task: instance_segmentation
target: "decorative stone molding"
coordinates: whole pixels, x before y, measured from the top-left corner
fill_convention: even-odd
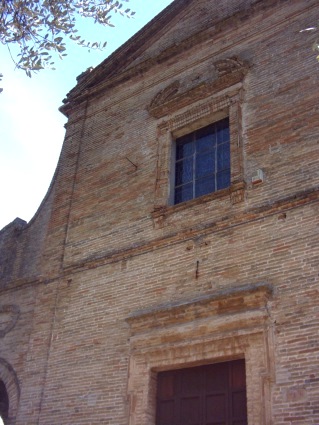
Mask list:
[[[245,186],[246,188],[245,182],[241,182],[236,184],[235,184],[230,188],[231,202],[234,205],[240,203],[244,201],[245,193]]]
[[[129,373],[130,425],[154,425],[156,408],[156,379],[158,371],[181,368],[230,360],[243,357],[246,363],[247,387],[247,405],[249,424],[269,425],[269,403],[274,373],[273,368],[273,326],[267,305],[272,296],[272,286],[264,283],[255,284],[233,287],[188,301],[175,304],[169,304],[145,311],[137,311],[127,318],[131,333],[130,342],[131,352]]]
[[[149,338],[154,339],[150,331],[157,329],[164,331],[163,335],[164,339],[159,342],[165,344],[165,329],[167,326],[185,323],[208,318],[212,319],[222,315],[225,321],[224,315],[233,315],[255,311],[255,316],[259,316],[262,312],[262,322],[266,312],[265,307],[273,292],[272,285],[265,283],[257,283],[234,287],[225,289],[184,302],[168,304],[160,306],[147,310],[138,311],[134,313],[125,320],[130,324],[131,334],[131,341],[139,341],[138,335],[150,332]],[[214,324],[213,326],[216,332],[218,330]]]
[[[172,83],[157,94],[152,101],[148,109],[149,113],[156,118],[161,118],[195,102],[204,99],[209,96],[216,94],[241,82],[248,71],[249,67],[247,63],[235,57],[219,61],[213,64],[217,72],[217,78],[211,81],[203,82],[190,89],[185,91],[178,81]]]
[[[236,57],[232,57],[215,62],[214,66],[218,73],[218,76],[221,77],[227,74],[237,72],[241,73],[243,77],[244,77],[249,68],[249,66],[247,62],[243,61]]]
[[[151,215],[153,220],[154,228],[157,229],[163,228],[165,226],[166,218],[187,208],[188,209],[201,204],[208,202],[217,200],[221,200],[228,196],[232,205],[243,202],[244,201],[246,185],[244,181],[240,181],[242,182],[234,183],[231,187],[221,190],[205,195],[201,197],[192,199],[186,203],[181,203],[176,205],[170,206],[159,206],[152,211]]]
[[[167,87],[159,92],[155,97],[151,103],[150,108],[151,109],[153,109],[162,105],[166,102],[170,100],[178,91],[180,85],[179,81],[175,81]]]
[[[16,305],[0,305],[0,338],[2,338],[9,332],[13,329],[19,318],[20,314],[20,310],[18,306]]]
[[[242,91],[241,84],[229,88],[219,95],[209,97],[206,101],[198,102],[194,104],[182,112],[174,114],[168,119],[160,122],[157,130],[158,156],[157,175],[155,189],[155,197],[154,208],[152,214],[154,228],[159,229],[165,225],[165,219],[167,215],[178,211],[186,205],[190,207],[204,201],[207,202],[213,201],[223,196],[229,198],[231,204],[236,204],[243,201],[245,189],[242,152],[243,148],[242,133],[242,114],[241,110],[242,100]],[[173,205],[172,194],[172,174],[174,171],[172,161],[172,151],[174,138],[181,136],[225,117],[229,116],[230,130],[231,170],[231,184],[229,188],[177,205]]]
[[[148,110],[154,117],[158,118],[170,115],[167,119],[158,124],[158,161],[154,208],[152,215],[154,228],[159,229],[164,226],[167,213],[172,213],[183,207],[173,206],[172,194],[173,168],[171,151],[174,139],[227,116],[229,117],[230,128],[231,168],[231,185],[228,189],[203,197],[206,201],[212,201],[222,195],[229,195],[230,203],[234,205],[244,200],[245,190],[243,165],[242,114],[242,103],[243,97],[242,82],[249,69],[248,63],[236,57],[232,57],[217,61],[213,64],[216,71],[215,78],[211,81],[203,82],[185,92],[182,86],[177,80],[156,94]],[[187,202],[188,206],[201,201],[194,200]],[[182,112],[177,112],[186,106]]]

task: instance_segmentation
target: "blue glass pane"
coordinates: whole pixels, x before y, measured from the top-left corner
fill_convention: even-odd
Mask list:
[[[229,119],[226,118],[222,120],[179,138],[176,141],[175,195],[175,204],[189,200],[230,186],[230,144]]]
[[[214,192],[216,190],[215,185],[215,174],[210,176],[196,181],[195,186],[195,196],[197,197],[210,193]]]
[[[213,148],[216,143],[215,126],[211,125],[204,128],[197,131],[196,131],[195,135],[196,139],[196,150],[197,152],[201,152],[209,150]]]
[[[175,189],[175,204],[176,204],[187,201],[188,200],[193,199],[193,187],[192,183],[191,183],[179,187]]]
[[[177,186],[188,182],[192,180],[193,178],[193,157],[191,157],[180,161],[179,160],[176,164],[175,177],[175,186]]]
[[[216,128],[217,142],[218,144],[229,141],[229,119],[227,118],[216,123]]]
[[[206,154],[201,154],[196,156],[196,178],[199,178],[215,172],[215,151],[216,150],[205,153]]]
[[[191,134],[181,137],[176,140],[176,160],[178,160],[191,155],[194,153],[195,145],[193,141],[194,137],[194,133],[191,133]]]
[[[217,188],[218,190],[229,187],[230,185],[230,169],[226,170],[225,170],[217,174]]]
[[[223,144],[217,146],[217,170],[219,171],[230,168],[230,147],[229,143],[223,143]]]

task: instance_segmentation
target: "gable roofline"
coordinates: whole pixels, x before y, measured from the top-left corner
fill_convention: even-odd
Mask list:
[[[147,49],[154,38],[158,38],[173,21],[187,10],[194,0],[175,0],[109,56],[95,68],[90,68],[78,77],[78,83],[68,94],[59,110],[68,117],[73,109],[87,100],[90,96],[108,88],[113,87],[130,78],[134,75],[145,71],[156,62],[165,60],[183,49],[193,47],[199,40],[203,40],[216,35],[220,32],[221,26],[226,24],[231,25],[232,19],[236,16],[239,23],[243,20],[247,20],[247,14],[261,12],[270,8],[283,2],[288,2],[291,0],[256,0],[250,8],[241,10],[216,23],[213,28],[203,28],[196,34],[191,35],[181,43],[171,45],[167,47],[154,58],[149,58],[141,62],[130,68],[129,67],[139,56],[143,52]],[[311,4],[308,6],[311,8],[316,7],[317,0],[309,0]]]
[[[129,39],[98,65],[94,69],[90,68],[78,77],[78,83],[67,95],[63,101],[64,105],[60,108],[61,112],[66,113],[66,107],[72,100],[97,84],[103,79],[112,77],[117,71],[135,60],[143,47],[147,47],[145,40],[152,38],[160,32],[183,10],[194,0],[175,0],[163,10]]]

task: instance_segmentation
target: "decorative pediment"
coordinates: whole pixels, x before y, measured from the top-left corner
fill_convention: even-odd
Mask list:
[[[148,109],[149,113],[156,118],[160,118],[175,111],[207,97],[218,93],[237,84],[242,82],[249,69],[248,63],[239,59],[236,57],[226,59],[214,62],[213,66],[216,71],[216,77],[209,81],[203,82],[185,90],[180,82],[176,81],[160,91],[153,99]]]

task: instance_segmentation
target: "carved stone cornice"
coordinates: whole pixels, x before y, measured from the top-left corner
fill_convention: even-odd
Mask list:
[[[164,305],[145,311],[138,311],[134,313],[126,319],[131,329],[131,336],[145,331],[149,332],[151,329],[160,328],[177,323],[191,322],[213,316],[228,315],[233,315],[248,311],[253,312],[254,310],[259,311],[265,308],[267,302],[272,295],[273,289],[270,284],[262,282],[229,288],[214,292],[208,295],[202,296],[187,302]]]
[[[178,80],[174,82],[159,92],[152,101],[148,109],[149,113],[157,119],[174,112],[195,102],[203,99],[207,97],[218,93],[233,86],[238,83],[242,82],[249,69],[248,63],[236,57],[232,57],[213,63],[218,77],[211,81],[203,82],[188,90],[184,91],[182,85]]]
[[[75,107],[80,104],[89,97],[92,97],[113,87],[117,86],[134,77],[139,76],[161,62],[162,63],[179,54],[195,47],[200,43],[204,43],[217,38],[223,31],[242,25],[243,21],[248,22],[248,19],[270,8],[273,8],[275,4],[279,4],[282,0],[257,0],[249,9],[245,8],[226,18],[219,21],[214,25],[209,21],[207,26],[203,28],[198,32],[187,37],[179,43],[175,43],[162,51],[158,56],[152,57],[136,65],[130,67],[130,63],[139,56],[139,48],[143,51],[150,37],[165,27],[170,21],[176,17],[180,10],[184,10],[186,5],[191,4],[193,0],[175,0],[172,4],[117,50],[106,59],[90,73],[89,73],[69,92],[60,109],[63,114],[69,116]],[[256,27],[256,31],[261,38],[264,31]],[[300,13],[305,13],[303,8]],[[316,7],[316,5],[310,5],[310,7]],[[240,44],[241,40],[235,40]]]
[[[230,197],[231,203],[236,204],[241,202],[244,200],[244,196],[246,185],[244,181],[240,181],[231,185],[229,188],[223,189],[191,200],[184,203],[173,205],[164,205],[156,206],[152,212],[151,215],[154,222],[155,228],[163,228],[165,221],[165,219],[171,215],[177,214],[181,211],[215,200],[222,199],[226,197]]]

